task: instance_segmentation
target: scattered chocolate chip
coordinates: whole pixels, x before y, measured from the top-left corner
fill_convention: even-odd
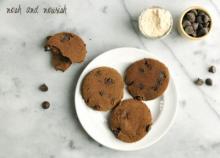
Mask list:
[[[48,91],[48,88],[46,84],[42,84],[39,88],[42,92],[44,92]]]
[[[212,86],[213,82],[212,83],[212,79],[208,78],[205,80],[206,85],[211,86]]]
[[[200,86],[203,85],[204,81],[201,79],[199,78],[194,81],[195,84]]]
[[[185,29],[186,26],[190,26],[191,24],[192,23],[188,20],[184,20],[182,24]]]
[[[121,128],[117,128],[113,130],[113,134],[117,137],[118,137],[119,132],[120,134]]]
[[[50,51],[51,50],[50,46],[46,45],[44,48],[45,51]]]
[[[50,103],[48,101],[44,101],[41,106],[42,106],[43,109],[48,109],[50,107]]]
[[[192,26],[188,26],[184,28],[185,32],[190,35],[191,34],[195,33],[194,32],[194,30]]]
[[[208,69],[209,72],[214,73],[216,72],[216,67],[214,66],[210,66]]]
[[[114,82],[112,78],[105,78],[104,82],[107,86],[108,85],[114,84]]]

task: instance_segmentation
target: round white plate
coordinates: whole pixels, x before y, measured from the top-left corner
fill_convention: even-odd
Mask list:
[[[90,62],[84,70],[81,75],[79,79],[76,87],[75,96],[75,106],[78,117],[83,127],[90,136],[95,140],[101,144],[107,147],[118,150],[128,151],[142,149],[150,146],[159,140],[162,136],[166,134],[172,123],[174,119],[177,107],[177,96],[175,86],[173,80],[171,78],[167,89],[164,94],[160,97],[154,100],[145,102],[151,110],[153,118],[153,124],[151,129],[147,135],[139,141],[132,143],[126,143],[119,140],[115,138],[113,134],[110,130],[108,126],[108,118],[109,112],[102,112],[96,111],[88,107],[85,103],[81,95],[81,85],[82,81],[86,74],[95,68],[102,66],[108,66],[114,68],[124,77],[124,73],[127,67],[132,63],[140,59],[145,58],[152,58],[157,59],[163,62],[162,60],[155,57],[146,51],[134,48],[118,48],[106,52],[100,55]],[[132,97],[128,93],[125,87],[124,94],[124,99]]]

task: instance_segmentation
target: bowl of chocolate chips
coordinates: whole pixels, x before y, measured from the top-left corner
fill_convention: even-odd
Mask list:
[[[188,38],[188,39],[195,40],[202,39],[208,35],[212,27],[212,19],[210,15],[207,10],[203,8],[198,6],[193,6],[195,7],[191,7],[184,11],[180,18],[179,22],[178,29],[181,35]]]

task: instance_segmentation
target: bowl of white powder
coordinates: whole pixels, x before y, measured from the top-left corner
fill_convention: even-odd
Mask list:
[[[169,34],[172,28],[173,24],[173,19],[171,13],[167,10],[160,7],[152,7],[144,10],[139,17],[138,24],[139,22],[139,28],[141,32],[145,37],[153,39],[156,39],[164,37]]]

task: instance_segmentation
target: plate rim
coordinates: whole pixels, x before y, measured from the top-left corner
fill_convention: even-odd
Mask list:
[[[131,149],[124,149],[120,148],[120,149],[109,146],[100,142],[94,137],[93,137],[91,133],[87,132],[86,128],[82,122],[81,119],[78,114],[79,113],[78,109],[76,105],[76,99],[77,95],[76,94],[79,87],[80,89],[81,84],[80,79],[81,81],[82,76],[87,68],[91,65],[94,61],[95,60],[101,56],[105,55],[110,52],[113,51],[121,50],[126,49],[130,49],[144,52],[145,53],[153,58],[158,59],[156,60],[160,60],[164,61],[160,58],[153,54],[150,54],[149,51],[146,50],[133,47],[117,47],[119,48],[114,48],[106,51],[100,54],[95,57],[85,66],[80,74],[76,84],[74,95],[74,106],[77,116],[78,119],[85,132],[94,140],[98,143],[103,145],[108,148],[111,149],[119,151],[135,151],[150,147],[154,144],[158,142],[160,139],[166,135],[172,126],[176,117],[178,108],[178,102],[177,104],[178,98],[177,89],[174,81],[172,77],[173,76],[171,72],[170,73],[170,79],[172,83],[173,81],[173,90],[175,91],[175,95],[174,100],[176,106],[175,107],[174,113],[172,119],[169,123],[165,130],[164,130],[160,136],[150,143],[137,148]]]

